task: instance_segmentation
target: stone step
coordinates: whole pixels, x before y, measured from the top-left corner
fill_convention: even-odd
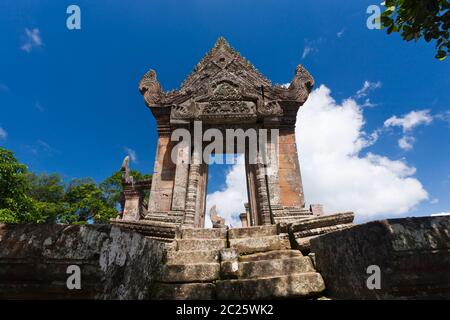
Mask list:
[[[214,228],[210,229],[198,228],[182,228],[180,232],[180,238],[183,239],[226,239],[227,237],[227,229],[225,228]]]
[[[181,218],[181,217],[165,215],[160,215],[153,214],[149,215],[146,215],[145,218],[146,220],[153,221],[168,223],[178,223],[182,221]]]
[[[220,268],[220,263],[198,263],[196,264],[167,264],[163,266],[162,274],[161,278],[161,282],[173,283],[196,282],[204,282],[217,280],[219,278]]]
[[[230,247],[236,250],[240,254],[252,254],[252,253],[269,251],[291,249],[290,241],[287,234],[282,234],[278,235],[250,238],[229,239]]]
[[[309,257],[300,256],[300,257],[284,259],[263,260],[257,261],[239,262],[235,271],[237,278],[242,279],[251,279],[263,277],[283,276],[298,273],[316,272]],[[227,268],[225,265],[231,262],[225,262],[222,267]]]
[[[215,285],[211,283],[195,283],[175,284],[161,283],[156,286],[154,297],[151,297],[155,299],[166,300],[211,300],[215,298]]]
[[[277,225],[267,225],[263,226],[259,226],[243,228],[233,228],[228,230],[228,235],[229,239],[251,238],[252,237],[261,237],[277,235],[278,233],[278,229]]]
[[[281,259],[286,259],[298,257],[302,257],[303,256],[301,252],[297,250],[277,250],[273,251],[259,253],[256,253],[248,255],[239,256],[239,262],[258,261],[264,260]]]
[[[178,250],[182,251],[205,250],[219,250],[226,247],[227,245],[227,241],[223,239],[179,239],[178,241],[177,239],[177,244]]]
[[[250,299],[254,300],[259,299],[284,298],[306,298],[318,296],[325,288],[323,280],[320,274],[315,272],[309,273],[292,274],[287,276],[270,277],[251,279],[225,280],[216,282],[216,291],[217,299],[240,299]]]
[[[167,252],[167,263],[172,264],[179,264],[188,263],[186,264],[195,263],[219,263],[219,250],[205,250],[183,251],[176,251],[172,250]]]

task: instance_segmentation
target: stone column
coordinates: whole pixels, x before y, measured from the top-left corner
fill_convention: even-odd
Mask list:
[[[194,218],[196,228],[203,228],[204,226],[205,215],[206,197],[207,186],[208,172],[208,165],[204,163],[200,167],[200,171],[198,184],[197,189],[196,207],[195,220]]]
[[[187,193],[186,200],[185,215],[183,223],[183,226],[188,227],[195,227],[195,217],[197,209],[197,201],[198,185],[200,176],[201,158],[201,153],[194,149],[191,162],[189,170],[189,175]]]
[[[186,145],[181,145],[178,150],[176,166],[174,186],[173,190],[172,211],[185,211],[187,187],[189,170],[189,157],[190,147],[187,143]]]
[[[280,129],[279,142],[279,174],[280,194],[281,206],[304,208],[304,197],[299,163],[296,143],[295,138],[295,125],[291,125]]]
[[[255,166],[256,176],[256,180],[257,198],[259,210],[259,225],[267,225],[271,224],[271,212],[268,192],[267,187],[266,172],[265,167],[262,160],[262,156],[260,152],[258,152],[257,164]]]
[[[158,133],[158,142],[154,166],[148,209],[150,215],[156,212],[169,212],[171,208],[173,185],[174,187],[175,165],[171,159],[171,151],[172,145],[170,141],[170,132],[167,130]]]
[[[241,227],[244,228],[248,227],[247,213],[242,213],[239,215],[241,223]]]
[[[281,204],[280,186],[279,179],[279,130],[274,128],[276,126],[271,127],[267,127],[268,133],[267,141],[265,145],[260,143],[260,148],[263,149],[263,153],[265,157],[265,168],[269,201],[271,212],[271,214],[275,216],[283,214],[283,208]]]
[[[123,211],[122,216],[122,220],[133,221],[139,221],[143,212],[143,201],[144,193],[142,189],[138,187],[131,183],[123,184],[123,189],[124,189],[123,193],[125,198]]]
[[[255,164],[249,164],[248,153],[246,153],[246,159],[245,165],[247,185],[249,214],[248,215],[247,224],[250,226],[254,226],[259,225],[259,206],[257,194],[256,175]]]

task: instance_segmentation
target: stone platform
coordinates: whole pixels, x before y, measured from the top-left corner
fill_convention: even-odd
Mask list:
[[[96,225],[0,225],[0,299],[259,299],[282,298],[311,299],[323,296],[339,299],[450,299],[450,217],[424,217],[376,221],[319,235],[317,229],[330,230],[324,223],[312,219],[296,226],[283,224],[233,229],[176,229],[169,234],[174,238],[157,239],[140,233],[153,231],[154,225],[132,231],[130,226]],[[72,264],[81,268],[81,290],[69,290],[66,285],[67,269]],[[380,267],[381,287],[374,289],[367,288],[367,268],[374,265]],[[309,231],[317,236],[310,240],[309,254],[298,249],[296,233]],[[345,214],[337,217],[346,221]]]

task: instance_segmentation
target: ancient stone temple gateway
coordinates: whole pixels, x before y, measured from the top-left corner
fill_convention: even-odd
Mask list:
[[[310,252],[310,240],[322,234],[352,226],[353,212],[324,216],[320,205],[312,205],[306,209],[295,137],[296,114],[307,99],[314,83],[313,78],[301,65],[297,67],[289,87],[273,85],[223,39],[219,38],[215,45],[199,63],[177,91],[164,92],[153,69],[144,75],[138,87],[157,122],[158,138],[152,181],[135,182],[130,175],[127,157],[122,165],[125,202],[124,211],[120,218],[112,220],[113,224],[136,231],[152,239],[167,242],[169,247],[157,290],[152,295],[156,298],[194,299],[227,298],[311,297],[319,295],[324,289],[323,278],[315,271],[312,258],[302,255]],[[252,153],[252,146],[244,143],[244,148],[230,146],[230,140],[221,138],[227,145],[222,149],[227,153],[244,153],[248,201],[240,216],[243,228],[228,229],[214,210],[213,229],[204,229],[206,191],[208,175],[208,165],[203,157],[203,152],[209,145],[195,139],[197,124],[201,121],[203,131],[213,128],[223,133],[230,129],[251,130],[269,132],[268,140],[259,135],[253,143],[258,145],[256,155]],[[178,139],[172,139],[181,128],[190,135],[187,143],[178,145]],[[144,207],[144,190],[150,188],[148,206]]]
[[[0,224],[0,298],[13,299],[57,298],[78,299],[218,299],[320,298],[324,296],[333,298],[370,299],[450,298],[450,217],[426,217],[385,220],[354,226],[352,212],[323,215],[321,205],[313,205],[306,209],[294,132],[297,111],[307,99],[313,85],[312,76],[301,66],[297,67],[293,80],[288,88],[273,85],[221,38],[197,66],[178,91],[164,93],[154,71],[147,72],[138,86],[158,125],[158,144],[152,181],[133,181],[126,157],[122,166],[125,204],[123,214],[108,225],[30,225]],[[205,196],[209,165],[198,160],[202,151],[209,146],[195,145],[196,141],[178,146],[170,137],[178,128],[192,133],[198,120],[205,128],[270,129],[278,130],[277,145],[258,136],[257,156],[252,158],[250,147],[226,152],[245,154],[246,175],[249,201],[241,215],[242,228],[227,228],[215,210],[212,215],[214,229],[205,229]],[[83,282],[80,290],[67,290],[67,266],[80,265]],[[379,265],[382,287],[374,291],[367,286],[367,266]],[[144,198],[148,191],[148,206]]]
[[[187,227],[204,228],[206,191],[208,175],[208,165],[194,160],[202,158],[202,144],[200,152],[193,147],[196,141],[180,149],[178,154],[189,154],[191,161],[172,161],[170,156],[177,141],[171,141],[171,136],[175,129],[183,128],[190,131],[193,137],[194,121],[202,121],[203,130],[213,127],[223,131],[230,128],[249,129],[278,129],[279,135],[277,152],[271,152],[275,148],[273,140],[269,139],[258,152],[277,159],[267,159],[276,165],[275,170],[267,171],[265,163],[250,163],[246,145],[246,176],[249,202],[247,213],[241,217],[245,225],[251,226],[275,224],[281,222],[294,222],[314,214],[311,210],[306,209],[295,137],[296,118],[298,110],[305,102],[315,82],[310,74],[300,65],[296,68],[293,80],[289,87],[275,86],[227,43],[225,39],[219,38],[216,44],[199,63],[177,91],[164,92],[153,69],[146,73],[139,84],[139,89],[157,122],[158,141],[148,208],[143,208],[140,190],[141,186],[127,184],[126,203],[122,219],[126,221],[158,222],[171,223]]]

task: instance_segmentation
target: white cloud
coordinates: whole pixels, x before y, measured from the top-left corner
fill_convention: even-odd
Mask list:
[[[430,124],[434,118],[430,114],[430,110],[420,110],[418,111],[412,111],[405,115],[401,117],[393,116],[385,121],[384,124],[385,127],[392,127],[397,126],[402,128],[404,132],[410,131],[416,127],[423,124],[426,125]]]
[[[314,49],[312,47],[306,46],[303,51],[302,55],[302,59],[305,59]]]
[[[209,211],[212,206],[216,205],[218,214],[226,220],[227,225],[240,226],[239,214],[245,212],[244,203],[247,202],[247,189],[245,175],[245,171],[244,156],[240,155],[237,158],[237,163],[231,167],[226,176],[225,187],[221,190],[207,195],[206,220],[206,227],[210,227],[211,223],[209,217]]]
[[[450,212],[439,212],[441,213],[436,213],[430,215],[432,216],[449,216],[450,214]]]
[[[0,140],[6,140],[7,136],[8,135],[6,130],[1,127],[0,128]]]
[[[309,55],[313,53],[317,53],[319,51],[318,47],[324,40],[325,39],[319,38],[315,40],[311,40],[305,39],[304,43],[304,49],[302,55],[302,59],[304,59]]]
[[[392,160],[385,156],[371,153],[362,156],[361,150],[377,142],[378,132],[367,134],[363,131],[364,119],[362,106],[352,99],[347,99],[338,105],[332,97],[330,90],[323,85],[313,91],[307,101],[298,113],[296,136],[302,173],[305,196],[308,203],[322,203],[328,213],[351,210],[355,212],[360,220],[382,215],[399,215],[408,212],[422,201],[428,199],[428,194],[418,179],[414,177],[416,169],[407,165],[404,160]],[[240,156],[238,164],[233,166],[226,177],[226,185],[223,190],[207,195],[207,215],[211,206],[215,204],[219,214],[225,218],[227,224],[238,225],[238,214],[244,211],[243,204],[247,200],[244,159]],[[207,226],[211,225],[207,218]]]
[[[337,34],[336,34],[338,38],[341,38],[343,35],[345,31],[345,28],[341,29],[338,33],[337,31]]]
[[[403,134],[402,138],[399,139],[398,142],[399,147],[404,150],[412,150],[415,139],[412,134],[413,129],[420,125],[427,125],[431,123],[433,119],[433,115],[430,115],[430,110],[420,110],[418,111],[412,111],[408,113],[401,117],[393,116],[385,121],[384,124],[384,128],[393,127],[398,127],[402,128]]]
[[[406,136],[406,135],[404,136],[398,140],[398,144],[401,149],[406,150],[411,150],[413,147],[413,143],[415,142],[415,138],[411,136]]]
[[[439,199],[438,198],[434,198],[430,200],[430,204],[435,204],[439,203]]]
[[[360,98],[366,97],[370,91],[380,88],[382,85],[383,84],[379,81],[375,82],[371,82],[366,80],[364,83],[362,88],[358,90],[355,96],[355,98],[359,99]]]
[[[41,38],[40,31],[37,27],[31,30],[27,28],[25,30],[24,41],[20,49],[27,52],[31,52],[33,48],[39,47],[43,45],[42,39]]]
[[[54,148],[48,143],[40,139],[38,139],[35,144],[29,145],[25,145],[25,148],[34,155],[37,156],[52,156],[56,154],[61,154],[59,153],[61,152]]]
[[[130,148],[126,147],[124,147],[124,150],[130,158],[131,161],[135,163],[137,163],[138,160],[136,151]]]
[[[351,210],[361,217],[371,217],[382,214],[400,214],[408,212],[423,200],[427,199],[428,195],[420,182],[413,176],[415,169],[407,165],[404,160],[392,160],[384,156],[370,153],[366,155],[361,155],[361,150],[375,141],[363,131],[364,119],[361,106],[352,99],[348,99],[338,105],[331,96],[331,91],[323,85],[313,91],[307,101],[298,113],[296,134],[306,200],[310,203],[324,203],[326,212],[335,212],[347,210]]]

